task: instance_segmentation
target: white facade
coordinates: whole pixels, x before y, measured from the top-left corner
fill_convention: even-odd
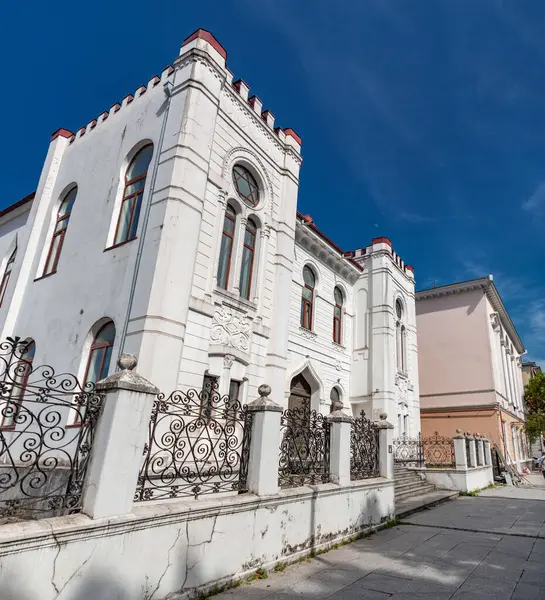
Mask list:
[[[394,252],[388,238],[376,238],[365,249],[346,254],[317,229],[311,219],[296,212],[302,142],[293,130],[274,128],[274,118],[241,80],[234,82],[225,64],[226,52],[208,31],[200,30],[185,40],[175,64],[75,133],[60,129],[53,136],[34,198],[0,213],[0,248],[3,272],[15,246],[17,253],[0,311],[1,338],[15,335],[36,341],[36,364],[53,364],[56,370],[86,376],[89,352],[100,326],[109,319],[115,324],[114,358],[123,351],[139,355],[139,373],[167,393],[176,388],[201,388],[205,374],[217,378],[222,393],[229,393],[231,382],[236,382],[242,403],[255,399],[260,383],[272,386],[271,399],[287,407],[294,378],[301,374],[308,385],[312,408],[329,413],[333,387],[346,407],[364,411],[375,420],[384,411],[397,430],[413,434],[420,430],[413,270]],[[147,172],[135,239],[123,244],[115,244],[127,169],[137,152],[151,142],[154,151]],[[47,273],[50,250],[62,200],[75,185],[77,190],[55,272]],[[236,213],[226,290],[216,284],[226,210]],[[245,203],[236,189],[232,174],[235,164],[247,169],[257,182],[260,197],[254,207]],[[250,221],[256,228],[248,300],[241,295],[245,229]],[[309,266],[315,279],[310,324],[300,326],[304,267]],[[335,287],[342,296],[340,332],[336,343],[333,334]]]

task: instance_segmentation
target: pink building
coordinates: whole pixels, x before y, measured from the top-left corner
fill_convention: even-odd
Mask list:
[[[420,291],[416,295],[417,334],[418,344],[422,435],[427,436],[436,431],[443,435],[454,435],[457,429],[485,435],[496,444],[508,463],[520,466],[528,459],[528,444],[524,433],[523,388],[521,357],[525,352],[524,346],[490,276]]]

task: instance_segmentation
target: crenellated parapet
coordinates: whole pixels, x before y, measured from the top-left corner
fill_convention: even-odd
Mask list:
[[[282,144],[300,154],[302,143],[301,137],[291,128],[282,128],[275,126],[275,116],[269,109],[264,109],[263,103],[256,94],[250,95],[250,88],[241,78],[233,80],[233,75],[226,65],[227,52],[211,33],[203,29],[198,29],[183,41],[180,52],[180,56],[194,49],[206,52],[219,64],[225,75],[225,85],[229,86],[256,117]],[[64,129],[59,129],[52,134],[51,141],[60,136],[68,138],[71,144],[83,137],[106,121],[121,112],[128,106],[138,101],[161,83],[172,81],[177,65],[176,61],[173,65],[168,65],[162,70],[160,75],[154,75],[145,85],[141,85],[132,93],[127,95],[119,102],[114,103],[109,110],[102,113],[74,132]]]
[[[393,250],[392,243],[390,239],[384,236],[373,238],[371,244],[365,248],[359,248],[347,254],[356,262],[363,267],[365,263],[371,256],[379,254],[389,257],[393,265],[394,265],[403,273],[408,277],[414,280],[414,269],[412,266],[405,263],[398,253]]]

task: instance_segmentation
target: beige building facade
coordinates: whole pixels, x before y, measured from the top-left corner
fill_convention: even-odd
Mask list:
[[[522,358],[525,352],[524,346],[494,284],[492,276],[433,288],[416,292],[417,335],[419,352],[419,370],[421,409],[421,424],[423,436],[431,435],[436,431],[443,435],[454,435],[457,429],[486,436],[495,444],[508,463],[522,470],[529,458],[529,449],[524,430]]]

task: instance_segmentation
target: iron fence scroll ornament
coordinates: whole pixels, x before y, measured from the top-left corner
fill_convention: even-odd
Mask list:
[[[424,462],[427,467],[455,467],[455,457],[454,442],[453,438],[439,435],[436,431],[432,436],[422,438],[422,447]]]
[[[160,393],[154,402],[149,427],[148,440],[144,449],[144,458],[135,493],[134,501],[145,501],[188,496],[198,497],[205,494],[247,491],[247,478],[252,418],[252,414],[238,400],[219,394],[217,382],[207,384],[202,390],[175,391],[167,397]]]
[[[380,476],[379,461],[379,430],[375,424],[365,417],[365,411],[362,410],[359,416],[353,419],[351,426],[350,449],[350,472],[351,480],[358,480]]]
[[[393,440],[394,463],[409,467],[424,467],[424,458],[422,440],[420,432],[416,437],[410,437],[406,434],[401,435]]]
[[[288,488],[330,482],[330,424],[325,416],[314,410],[310,410],[308,402],[304,402],[301,406],[283,411],[281,418],[281,437],[279,467],[279,487]]]
[[[93,382],[81,386],[76,376],[66,373],[56,373],[52,366],[35,366],[28,353],[33,342],[9,337],[0,344],[0,518],[34,518],[56,516],[78,512],[81,508],[83,486],[95,432],[104,396],[96,391]]]

